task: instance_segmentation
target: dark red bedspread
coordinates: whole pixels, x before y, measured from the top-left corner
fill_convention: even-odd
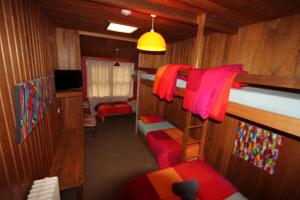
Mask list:
[[[176,199],[180,199],[176,195],[172,193],[172,180],[177,180],[174,182],[178,182],[178,180],[198,180],[199,190],[197,194],[197,199],[206,200],[214,200],[225,199],[233,194],[237,192],[237,189],[228,181],[207,164],[203,161],[195,161],[193,162],[180,164],[172,167],[160,170],[143,175],[135,178],[128,183],[123,194],[121,198],[123,200],[159,200],[163,199],[167,200]]]
[[[106,116],[120,114],[132,113],[132,109],[130,105],[126,102],[115,102],[113,103],[101,103],[96,106],[96,110],[98,114],[98,117],[101,119]]]

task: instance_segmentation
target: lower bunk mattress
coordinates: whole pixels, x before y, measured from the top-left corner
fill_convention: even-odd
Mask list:
[[[160,168],[164,168],[178,164],[182,162],[182,157],[183,149],[182,151],[183,132],[175,127],[171,124],[163,119],[154,121],[148,121],[144,119],[158,119],[160,118],[142,116],[138,122],[138,126],[143,134],[143,136],[146,140],[148,146],[155,156],[157,161]],[[186,153],[187,160],[193,160],[197,159],[198,152],[200,147],[199,143],[195,143],[187,146]],[[188,138],[189,143],[193,143],[194,139],[191,137]]]
[[[233,185],[217,172],[207,164],[202,161],[194,161],[189,163],[184,163],[171,167],[152,172],[135,178],[128,183],[122,194],[120,199],[125,200],[141,200],[139,199],[148,200],[180,200],[181,198],[174,193],[173,194],[172,187],[173,183],[176,183],[188,180],[196,180],[198,183],[198,191],[195,199],[208,200],[218,200],[224,199],[233,200],[242,199],[240,200],[247,199],[242,195],[238,191]]]

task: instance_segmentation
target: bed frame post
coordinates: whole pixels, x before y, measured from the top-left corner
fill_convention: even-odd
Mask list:
[[[197,125],[193,125],[192,122],[193,116],[192,118],[192,113],[188,111],[186,114],[186,118],[183,138],[182,161],[184,162],[191,159],[199,159],[204,156],[203,153],[207,128],[208,120],[205,120],[201,122]],[[201,68],[202,60],[202,56],[204,44],[204,30],[205,24],[206,14],[202,14],[198,16],[197,21],[198,24],[196,40],[194,44],[195,45],[194,47],[192,65],[196,68]],[[199,145],[199,149],[198,153],[197,158],[187,158],[187,151],[188,145],[191,145],[196,143],[200,144]],[[197,139],[193,143],[189,143],[188,138],[189,138],[190,130],[195,128],[200,128],[199,135],[197,135]]]
[[[206,14],[203,14],[199,15],[197,20],[198,26],[197,31],[196,40],[194,44],[193,57],[192,64],[194,67],[195,68],[201,68],[202,62],[202,56],[204,45],[204,30],[205,24]]]

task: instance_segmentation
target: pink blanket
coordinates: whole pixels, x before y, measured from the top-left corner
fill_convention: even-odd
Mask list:
[[[196,69],[191,71],[189,77],[187,84],[183,107],[192,112],[200,115],[204,119],[210,117],[216,120],[221,121],[223,120],[226,110],[227,103],[228,101],[229,91],[233,83],[236,74],[245,72],[242,69],[242,64],[237,64],[235,65],[227,65],[213,68],[205,69]]]

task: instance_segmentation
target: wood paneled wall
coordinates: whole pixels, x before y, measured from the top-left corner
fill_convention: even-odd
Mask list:
[[[97,57],[108,58],[126,59],[137,62],[138,60],[138,51],[136,47],[136,42],[132,42],[105,38],[82,35],[80,37],[80,42],[81,56]],[[116,49],[119,49],[118,54],[118,56],[116,53]]]
[[[175,43],[167,44],[167,51],[164,53],[140,53],[139,56],[139,67],[142,67],[157,68],[160,66],[167,64],[192,64],[192,57],[191,52],[193,51],[194,45],[194,39],[189,39]]]
[[[60,28],[56,28],[56,40],[57,50],[58,64],[57,69],[61,69],[80,70],[81,68],[80,44],[80,38],[79,34],[77,30],[68,29]]]
[[[203,66],[213,66],[221,64],[242,63],[248,71],[252,74],[275,75],[300,77],[300,14],[293,16],[247,26],[240,28],[237,35],[231,35],[216,33],[209,34],[206,36],[203,59]]]
[[[53,74],[54,66],[57,66],[55,38],[55,29],[41,13],[39,9],[35,4],[33,0],[1,0],[0,4],[0,95],[0,189],[1,199],[25,199],[33,180],[43,177],[47,175],[51,164],[58,137],[55,127],[55,104],[51,105],[49,111],[27,139],[21,144],[16,144],[16,129],[14,105],[14,84]]]

